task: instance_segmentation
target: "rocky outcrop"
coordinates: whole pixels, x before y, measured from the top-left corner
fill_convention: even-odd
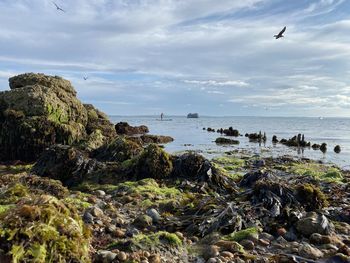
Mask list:
[[[144,134],[149,132],[149,131],[148,127],[144,125],[138,126],[131,126],[126,122],[120,122],[115,125],[115,131],[120,135],[127,135],[132,136],[130,135]]]
[[[175,140],[171,137],[170,136],[154,135],[145,134],[140,137],[143,143],[147,144],[151,143],[160,144],[164,144],[169,143]]]
[[[112,124],[108,120],[106,116],[92,107],[81,103],[76,96],[76,92],[69,81],[57,76],[49,76],[42,74],[27,73],[14,77],[9,80],[11,90],[0,92],[0,161],[19,160],[31,162],[36,160],[39,155],[46,148],[54,144],[62,144],[71,145],[82,141],[92,139],[89,136],[99,130],[101,135],[110,137],[115,135]]]
[[[215,142],[217,144],[239,144],[239,142],[240,141],[236,140],[229,139],[227,138],[220,137],[216,139]]]

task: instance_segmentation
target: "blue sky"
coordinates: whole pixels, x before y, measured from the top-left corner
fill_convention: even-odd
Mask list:
[[[182,115],[192,111],[204,115],[313,116],[350,116],[350,0],[219,0],[55,0],[67,13],[57,11],[51,0],[0,0],[0,86],[0,90],[8,90],[8,78],[19,73],[30,72],[41,72],[53,75],[58,75],[71,80],[82,102],[92,103],[108,114],[123,115],[173,114]],[[275,40],[272,36],[280,31],[286,25],[285,39]],[[90,77],[85,82],[84,76]]]

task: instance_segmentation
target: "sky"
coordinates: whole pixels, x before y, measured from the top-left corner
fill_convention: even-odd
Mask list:
[[[344,0],[186,0],[55,0],[56,4],[67,12],[58,11],[51,0],[0,0],[0,90],[8,90],[8,77],[27,72],[36,72],[61,76],[70,80],[84,103],[91,103],[110,115],[150,115],[163,113],[167,115],[185,115],[190,112],[197,112],[201,115],[222,116],[326,116],[350,117],[350,0]],[[272,37],[287,26],[285,37],[277,40]]]

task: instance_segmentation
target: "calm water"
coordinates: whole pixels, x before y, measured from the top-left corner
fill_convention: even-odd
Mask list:
[[[326,118],[322,119],[316,118],[255,117],[201,117],[197,119],[188,119],[185,117],[177,117],[171,116],[172,121],[159,121],[156,116],[129,117],[113,116],[111,118],[113,122],[125,121],[132,125],[148,125],[151,134],[167,135],[172,136],[175,140],[171,143],[166,145],[167,152],[175,152],[187,150],[195,150],[215,154],[235,149],[247,149],[255,153],[275,156],[288,154],[298,157],[305,157],[326,162],[331,162],[348,169],[350,168],[350,118]],[[238,137],[240,144],[236,146],[218,146],[213,142],[220,135],[217,133],[211,133],[201,130],[205,127],[210,127],[215,129],[222,128],[227,128],[231,126],[239,130],[241,134],[257,132],[261,131],[266,133],[268,138],[266,144],[260,146],[256,143],[251,143],[246,137]],[[324,154],[320,151],[315,151],[311,149],[306,149],[302,152],[279,144],[275,146],[271,143],[272,136],[277,135],[278,139],[285,138],[287,139],[299,133],[305,134],[305,139],[314,143],[327,143],[328,147],[328,152]],[[342,151],[339,155],[333,152],[333,147],[338,144],[342,147]]]

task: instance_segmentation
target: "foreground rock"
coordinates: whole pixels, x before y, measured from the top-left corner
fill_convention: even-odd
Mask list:
[[[111,129],[112,125],[105,116],[90,106],[85,106],[77,99],[75,90],[69,81],[56,76],[54,77],[41,74],[28,73],[14,77],[10,79],[10,91],[0,92],[0,146],[1,150],[0,155],[0,161],[16,160],[29,161],[35,161],[42,151],[49,146],[56,144],[65,144],[69,145],[81,142],[89,139],[89,135],[99,130],[103,141],[105,136],[112,137],[116,133]]]

